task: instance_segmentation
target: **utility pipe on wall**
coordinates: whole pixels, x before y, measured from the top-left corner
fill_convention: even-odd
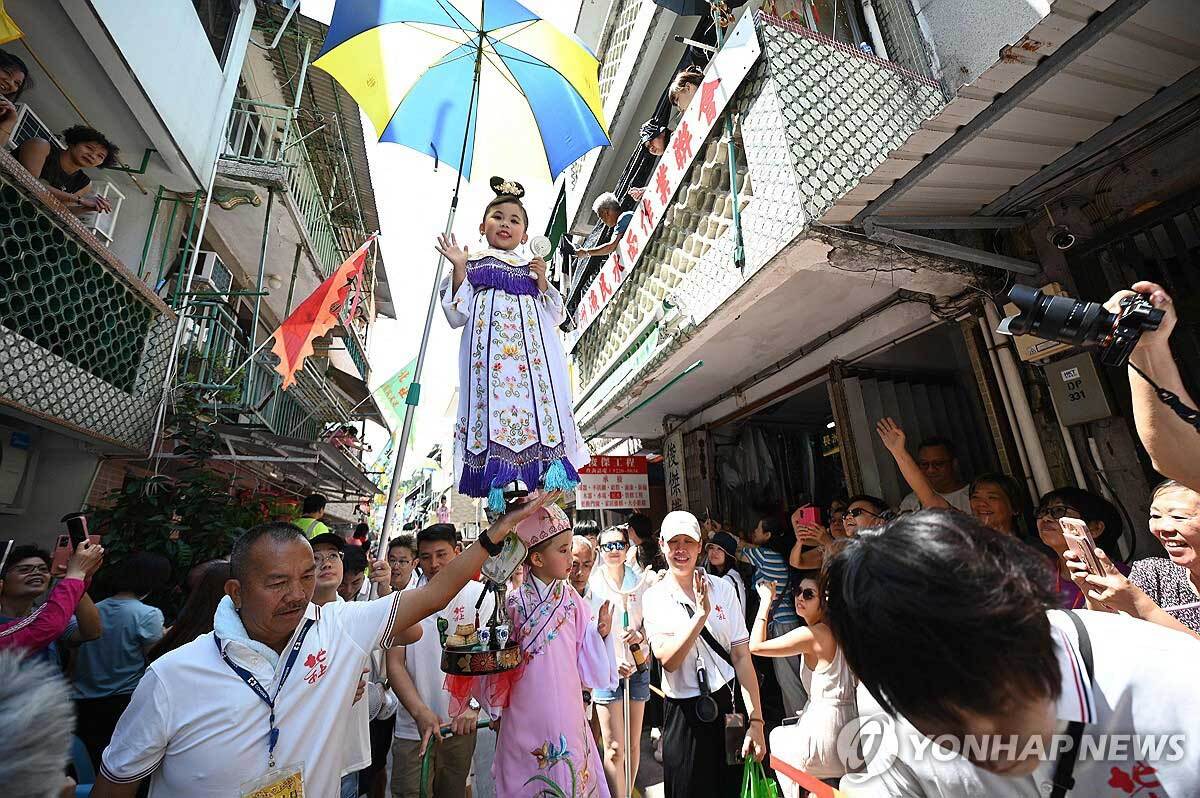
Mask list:
[[[978,319],[988,357],[991,362],[993,373],[997,381],[998,390],[1010,428],[1015,431],[1018,427],[1016,419],[1012,406],[1008,388],[996,352],[996,343],[986,317]],[[1023,472],[1026,476],[1027,486],[1031,493],[1035,491],[1036,487],[1030,476],[1030,467],[1023,440],[1019,434],[1014,434],[1015,447]]]
[[[1045,456],[1011,346],[1006,342],[997,339],[996,353],[1009,393],[1018,428],[1028,455],[1030,474],[1034,481],[1038,496],[1050,491],[1054,486]],[[990,331],[996,329],[1000,320],[992,303],[984,302],[984,309]]]

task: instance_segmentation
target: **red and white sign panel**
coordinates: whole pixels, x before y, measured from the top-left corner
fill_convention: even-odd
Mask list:
[[[577,509],[620,509],[624,508],[641,509],[649,508],[648,462],[645,456],[614,457],[610,456],[593,456],[589,465],[580,471],[581,482],[575,491]]]
[[[584,292],[576,309],[577,341],[611,299],[639,261],[644,247],[659,225],[672,199],[723,111],[761,53],[751,14],[747,13],[735,28],[729,39],[709,64],[699,89],[680,120],[664,153],[651,176],[648,186],[620,243]]]

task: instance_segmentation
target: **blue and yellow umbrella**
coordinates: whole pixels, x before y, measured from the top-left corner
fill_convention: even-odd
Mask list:
[[[353,96],[373,124],[381,141],[395,142],[459,167],[460,175],[469,180],[475,166],[485,173],[551,180],[590,149],[608,144],[598,84],[598,60],[583,45],[513,0],[337,0],[326,41],[313,65],[331,74]]]

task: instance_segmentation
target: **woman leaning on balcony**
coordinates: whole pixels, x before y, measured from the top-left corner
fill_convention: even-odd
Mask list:
[[[109,212],[113,209],[106,199],[92,191],[92,181],[83,168],[104,168],[115,164],[119,149],[99,131],[83,125],[76,125],[64,131],[62,137],[67,146],[64,150],[53,143],[41,138],[32,138],[22,143],[16,150],[16,157],[30,174],[48,186],[49,192],[73,213]]]
[[[0,142],[8,142],[16,122],[17,114],[16,103],[23,91],[29,87],[29,70],[25,63],[19,58],[0,49]]]

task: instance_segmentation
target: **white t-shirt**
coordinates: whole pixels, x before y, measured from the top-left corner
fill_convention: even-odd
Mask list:
[[[646,631],[652,648],[659,648],[664,641],[684,632],[693,622],[683,605],[691,606],[693,613],[698,612],[695,602],[685,595],[671,573],[645,591],[642,607]],[[741,605],[729,581],[706,574],[712,608],[706,621],[706,627],[715,640],[731,655],[733,646],[747,643],[749,637]],[[734,669],[699,637],[681,666],[674,672],[663,671],[663,691],[667,697],[681,699],[700,695],[695,662],[697,648],[703,659],[711,693],[735,677]]]
[[[941,495],[952,507],[970,515],[971,511],[969,500],[970,485],[964,485],[961,489]],[[901,503],[899,509],[900,513],[914,512],[922,508],[920,501],[914,492],[910,492]]]
[[[609,635],[605,640],[612,658],[618,664],[635,665],[629,648],[622,640],[624,632],[624,613],[628,612],[628,628],[641,629],[643,622],[643,597],[653,577],[646,578],[629,567],[625,567],[623,583],[620,590],[615,590],[601,564],[594,569],[588,583],[589,601],[593,609],[593,619],[598,616],[599,609],[605,601],[610,602],[612,610],[612,621]]]
[[[161,657],[147,668],[102,757],[102,773],[113,782],[126,783],[151,775],[151,798],[228,798],[239,794],[239,786],[268,772],[269,707],[224,661],[211,632]],[[368,766],[370,755],[358,762],[346,762],[344,738],[355,733],[359,715],[351,707],[368,651],[391,644],[390,632],[402,593],[371,601],[308,606],[306,618],[316,619],[303,641],[290,676],[281,688],[277,685],[291,646],[305,624],[301,623],[277,665],[239,640],[220,640],[226,655],[260,680],[268,694],[276,696],[276,725],[280,731],[274,759],[279,767],[295,764],[303,766],[305,794],[314,798],[336,797],[342,775]]]
[[[442,616],[447,619],[449,633],[453,633],[458,624],[475,622],[475,605],[484,589],[483,583],[470,580],[453,600],[441,611],[421,620],[422,635],[419,641],[404,647],[406,668],[423,702],[442,720],[449,720],[450,695],[444,688],[445,675],[441,669],[442,650],[436,620]],[[402,705],[397,709],[394,737],[413,741],[421,739],[417,725],[408,711]],[[479,624],[486,624],[495,606],[494,595],[489,590],[479,610]],[[423,576],[417,585],[424,585],[427,581]]]
[[[1084,738],[1074,771],[1075,786],[1068,795],[1083,798],[1125,798],[1131,791],[1119,788],[1120,783],[1137,790],[1139,783],[1159,782],[1136,795],[1200,796],[1200,707],[1200,692],[1195,689],[1194,666],[1200,659],[1200,642],[1191,636],[1127,616],[1102,612],[1078,611],[1091,641],[1095,678],[1090,683],[1079,651],[1076,629],[1064,611],[1049,611],[1062,682],[1057,708],[1059,732],[1064,734],[1067,721],[1085,721]],[[989,798],[1043,798],[1050,794],[1056,761],[1045,761],[1029,777],[1009,778],[987,772],[944,748],[934,756],[918,731],[902,717],[895,720],[897,755],[868,763],[867,773],[844,776],[839,789],[850,798],[940,798],[954,796],[985,796]],[[858,697],[860,715],[883,714],[869,692],[860,686]],[[1147,756],[1141,745],[1162,746],[1163,756]],[[1134,766],[1155,768],[1134,778]]]

